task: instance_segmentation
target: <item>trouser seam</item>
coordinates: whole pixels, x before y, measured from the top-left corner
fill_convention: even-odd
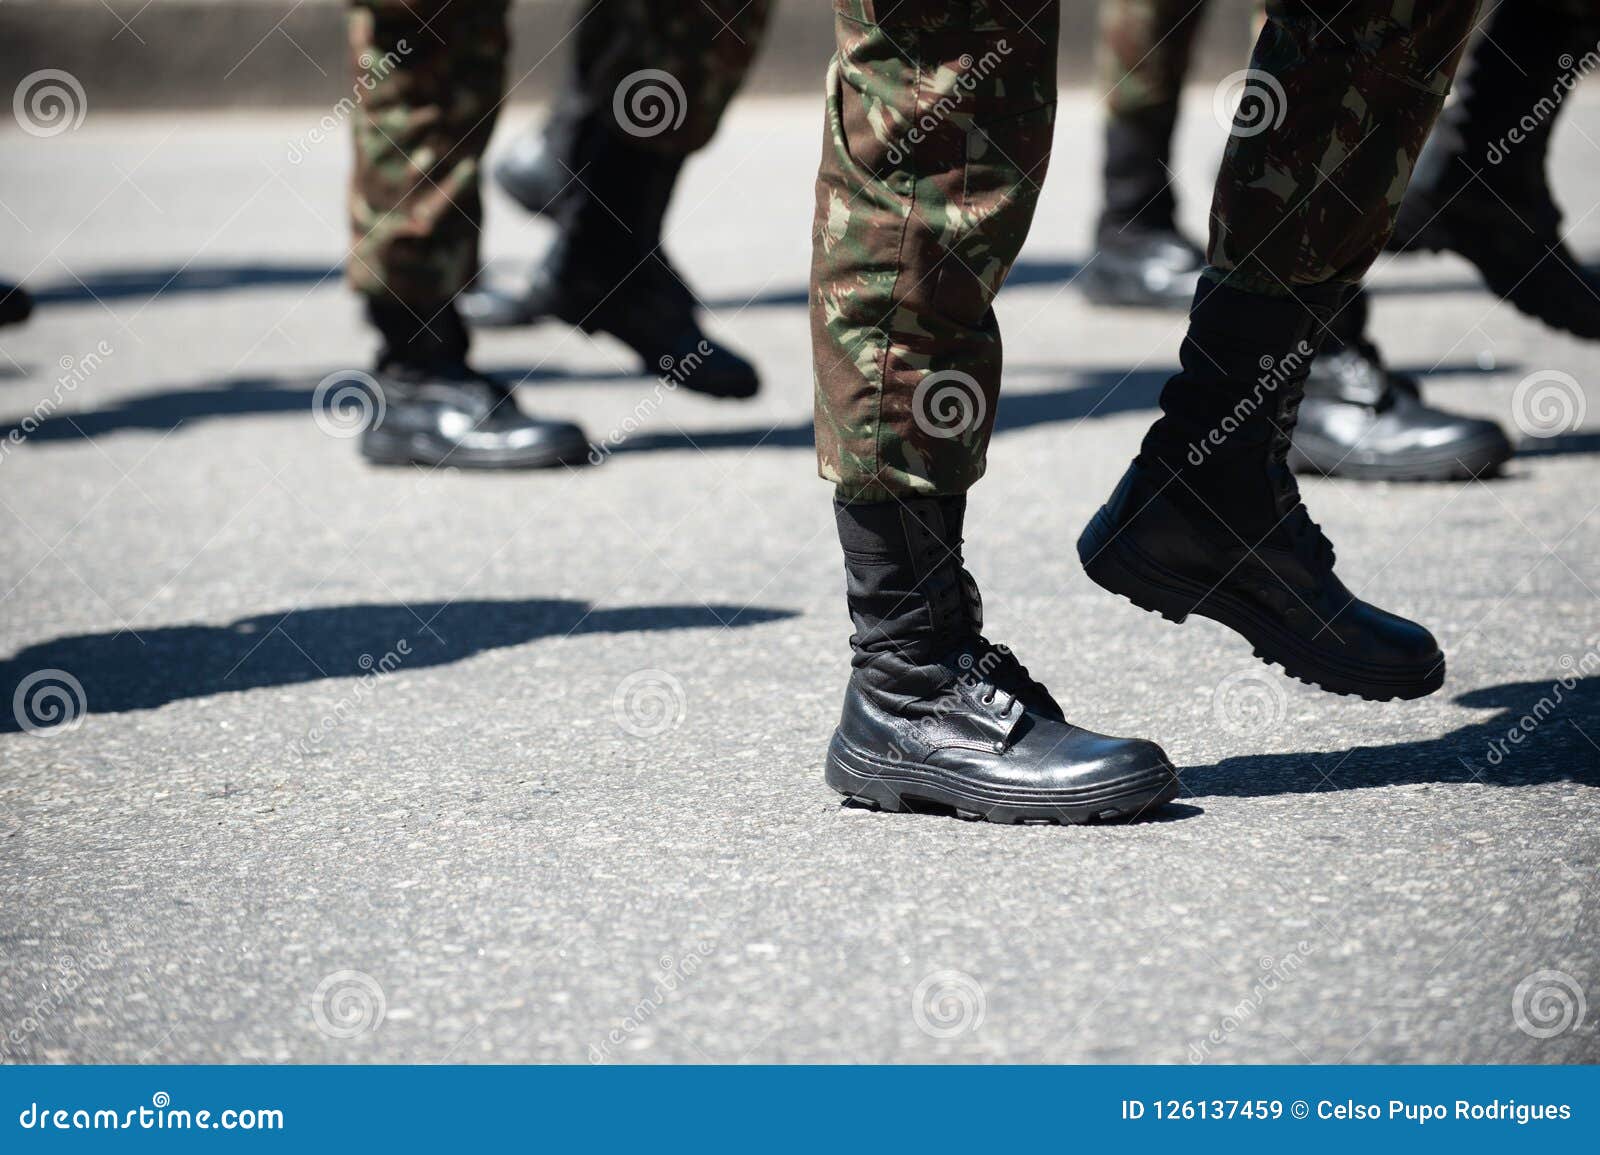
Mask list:
[[[888,365],[892,343],[891,330],[899,307],[898,294],[900,283],[905,274],[906,248],[914,215],[917,207],[918,171],[916,142],[908,139],[911,176],[911,186],[906,214],[902,221],[901,232],[896,252],[896,276],[889,295],[889,309],[882,328],[882,342],[875,393],[875,408],[873,438],[873,478],[881,482],[884,465],[883,439],[884,435],[883,405],[888,379]],[[924,73],[919,44],[915,68],[916,72],[911,120],[914,124],[920,111],[923,94]]]

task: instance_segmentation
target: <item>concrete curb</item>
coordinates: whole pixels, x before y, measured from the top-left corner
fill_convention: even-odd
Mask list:
[[[89,107],[106,110],[201,110],[330,104],[348,92],[343,49],[345,4],[340,0],[6,0],[0,4],[0,84],[13,93],[24,77],[43,68],[67,71],[83,85]],[[752,92],[798,93],[819,91],[832,44],[832,29],[824,0],[779,0],[773,27],[751,82]],[[576,0],[516,0],[513,11],[513,102],[545,99],[562,76],[567,54],[556,46],[568,30]],[[1213,0],[1196,62],[1196,78],[1213,79],[1242,66],[1248,52],[1250,0]],[[1090,83],[1096,20],[1096,0],[1063,0],[1062,83]]]

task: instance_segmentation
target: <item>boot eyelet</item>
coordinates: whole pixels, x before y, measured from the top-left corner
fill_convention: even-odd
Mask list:
[[[995,754],[1000,754],[1004,752],[1006,747],[1004,742],[997,740],[992,745],[992,749]]]

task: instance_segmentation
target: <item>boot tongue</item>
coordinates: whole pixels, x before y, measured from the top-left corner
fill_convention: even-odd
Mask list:
[[[1036,680],[1008,647],[991,642],[980,634],[969,641],[953,655],[953,663],[970,686],[981,687],[980,696],[994,696],[996,691],[1008,698],[1020,701],[1027,710],[1058,720],[1064,720],[1064,712],[1045,686]]]

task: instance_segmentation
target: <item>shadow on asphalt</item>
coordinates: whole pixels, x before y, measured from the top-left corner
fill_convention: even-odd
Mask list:
[[[1478,783],[1512,786],[1565,780],[1600,788],[1600,676],[1572,680],[1507,683],[1458,695],[1455,703],[1472,709],[1495,709],[1493,716],[1436,738],[1384,746],[1359,746],[1340,751],[1244,756],[1226,759],[1212,766],[1186,768],[1181,773],[1187,793],[1202,799],[1208,796],[1250,797],[1429,783]]]
[[[30,646],[0,665],[0,691],[7,706],[0,733],[22,730],[13,701],[22,682],[40,670],[65,671],[79,681],[88,715],[152,709],[173,701],[227,692],[392,673],[453,663],[486,651],[521,645],[542,638],[586,634],[745,627],[794,617],[793,611],[759,607],[664,605],[596,609],[584,601],[565,599],[459,601],[411,605],[346,605],[258,615],[220,626],[188,625],[64,637]]]
[[[168,432],[190,422],[233,417],[286,413],[311,414],[315,387],[301,387],[304,381],[275,378],[242,378],[189,388],[177,388],[120,399],[104,407],[44,417],[30,433],[18,422],[0,429],[0,440],[15,432],[30,441],[45,442],[93,439],[129,430]],[[493,375],[510,380],[575,382],[630,380],[627,376],[605,372],[581,373],[555,368],[538,368],[514,375],[505,372]]]
[[[246,377],[190,388],[176,388],[119,399],[103,407],[43,417],[30,432],[18,422],[0,429],[0,441],[14,432],[32,442],[68,442],[99,438],[130,430],[169,432],[189,422],[245,416],[311,412],[314,389],[297,380]],[[997,409],[994,431],[1000,434],[1052,423],[1072,422],[1130,412],[1155,410],[1161,389],[1175,368],[1168,366],[1121,369],[1075,370],[1056,365],[1027,364],[1013,368],[1018,376],[1056,375],[1072,383],[1057,389],[1004,391]],[[814,440],[810,418],[786,424],[639,433],[610,448],[612,453],[769,448],[810,448]],[[641,379],[613,371],[574,372],[557,366],[528,369],[494,369],[489,375],[509,385],[616,383]],[[1521,456],[1600,452],[1600,433],[1576,433],[1544,440],[1524,439]],[[1439,366],[1437,372],[1454,375],[1485,372],[1474,365]]]
[[[1592,432],[1574,432],[1543,439],[1535,438],[1523,438],[1517,448],[1517,458],[1527,458],[1576,454],[1587,454],[1600,452],[1600,431]]]
[[[38,306],[137,299],[182,294],[212,294],[231,290],[277,286],[313,286],[323,281],[339,285],[343,267],[324,262],[291,264],[248,263],[236,264],[152,266],[98,271],[76,280],[30,289]]]
[[[30,288],[37,306],[65,305],[182,295],[208,294],[266,287],[314,287],[324,283],[339,287],[344,268],[324,262],[281,263],[245,262],[239,263],[164,265],[102,270],[74,280]],[[1077,260],[1025,257],[1017,261],[1007,279],[1007,287],[1068,283],[1078,276],[1086,262]],[[711,310],[803,306],[808,302],[805,285],[763,290],[748,298],[730,294],[705,299]],[[1373,285],[1369,291],[1380,296],[1423,295],[1485,291],[1480,281],[1470,277],[1443,281]],[[531,267],[525,261],[494,261],[490,270],[512,270],[525,276]]]

